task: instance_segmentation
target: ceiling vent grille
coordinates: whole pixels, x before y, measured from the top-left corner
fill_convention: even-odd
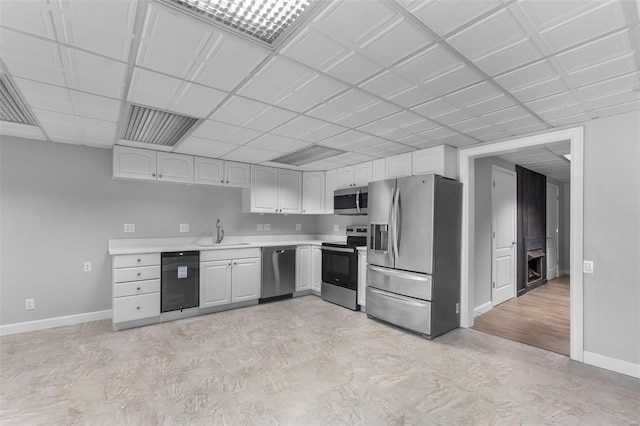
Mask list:
[[[139,142],[168,146],[173,146],[198,122],[197,118],[190,117],[136,105],[130,105],[126,126],[124,130],[123,139]]]
[[[280,157],[270,160],[273,162],[297,166],[303,165],[318,161],[345,153],[345,151],[335,149],[317,145],[314,145]]]
[[[21,99],[18,92],[9,79],[5,74],[0,74],[0,120],[5,121],[29,125],[36,125],[35,119],[28,109],[26,105]]]

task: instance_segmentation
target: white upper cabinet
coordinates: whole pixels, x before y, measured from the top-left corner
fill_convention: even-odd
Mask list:
[[[233,162],[201,157],[195,157],[195,183],[212,185],[236,187],[247,188],[250,186],[250,164]]]
[[[237,162],[225,161],[224,164],[224,171],[225,185],[230,186],[244,188],[250,188],[250,164]]]
[[[412,152],[401,154],[386,158],[386,179],[390,179],[402,177],[411,176],[412,174]]]
[[[156,151],[147,150],[117,145],[113,147],[113,178],[150,180],[156,180],[156,164],[157,162]]]
[[[193,156],[163,152],[157,152],[157,179],[161,181],[185,183],[194,183],[194,158]]]
[[[372,162],[372,177],[371,181],[378,181],[386,179],[386,161],[385,157],[380,159],[374,160]]]
[[[303,200],[302,213],[307,214],[323,214],[325,211],[325,172],[303,172]]]
[[[244,191],[243,208],[244,211],[268,213],[302,213],[302,172],[263,166],[251,166],[251,188]]]
[[[412,163],[414,175],[433,173],[454,179],[458,179],[457,153],[457,149],[447,145],[441,145],[413,152],[413,159]]]
[[[334,214],[334,192],[337,188],[337,168],[332,170],[326,171],[325,176],[325,213],[330,214]]]
[[[372,162],[371,161],[360,164],[338,168],[337,171],[337,185],[336,189],[340,189],[361,186],[366,186],[372,179]]]

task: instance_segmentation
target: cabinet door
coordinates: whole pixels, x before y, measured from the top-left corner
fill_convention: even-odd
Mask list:
[[[232,267],[232,283],[231,290],[233,303],[248,300],[258,299],[260,296],[260,286],[261,282],[260,275],[260,258],[250,258],[246,259],[233,260]]]
[[[372,162],[371,161],[359,164],[354,166],[354,186],[367,186],[370,181],[372,181]]]
[[[222,305],[231,303],[231,284],[232,260],[220,260],[216,261],[201,262],[200,269],[200,308]]]
[[[391,179],[401,177],[412,176],[412,152],[402,154],[386,158],[386,178]]]
[[[280,169],[278,173],[279,175],[279,194],[278,213],[302,213],[302,172],[290,170]]]
[[[186,183],[194,183],[194,157],[187,155],[159,152],[157,154],[158,161],[157,168],[158,180],[162,181]]]
[[[311,288],[310,276],[311,272],[311,246],[298,246],[296,249],[296,277],[295,290],[298,291],[307,290]]]
[[[251,212],[257,212],[276,213],[278,209],[278,170],[274,168],[262,166],[251,166]]]
[[[113,177],[118,178],[148,180],[156,180],[156,170],[157,152],[149,150],[126,147],[117,145],[113,147]]]
[[[224,161],[215,159],[200,157],[195,157],[195,171],[194,182],[197,184],[222,185],[224,184]]]
[[[250,164],[234,162],[224,161],[224,173],[225,185],[235,187],[246,188],[250,188]]]
[[[320,214],[324,213],[325,183],[325,172],[303,172],[303,206],[302,213],[307,214]]]
[[[413,152],[413,174],[416,175],[434,173],[442,175],[443,171],[444,158],[443,157],[443,150],[439,147],[434,147]]]
[[[367,260],[367,256],[366,252],[362,252],[358,251],[358,277],[357,281],[358,285],[358,303],[361,307],[366,305],[366,282]]]
[[[321,273],[322,263],[322,252],[320,246],[312,246],[311,251],[311,266],[310,273],[311,289],[320,293],[321,291],[321,279],[322,271]]]
[[[381,159],[373,160],[372,163],[372,181],[386,180],[386,162],[385,157]]]
[[[337,188],[337,169],[326,171],[325,176],[325,213],[330,214],[334,214],[334,192]]]
[[[347,188],[353,186],[354,178],[353,174],[354,172],[353,166],[349,166],[345,167],[337,168],[337,184],[336,189],[340,189]]]

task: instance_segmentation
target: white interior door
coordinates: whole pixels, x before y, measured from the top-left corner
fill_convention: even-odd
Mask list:
[[[492,170],[492,304],[495,306],[515,296],[516,292],[516,208],[516,173],[493,165]]]
[[[546,244],[547,280],[550,280],[558,276],[558,220],[559,210],[558,206],[559,198],[559,189],[556,185],[548,183],[547,185],[546,200],[546,221],[547,225],[546,234]]]

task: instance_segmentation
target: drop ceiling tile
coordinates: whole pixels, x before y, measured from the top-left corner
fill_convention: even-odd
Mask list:
[[[465,56],[470,59],[475,60],[511,45],[526,38],[526,32],[506,9],[502,9],[448,39],[448,42]]]
[[[436,127],[438,128],[431,129],[427,131],[417,134],[422,137],[426,140],[435,140],[452,135],[457,134],[457,133],[451,130],[444,127]]]
[[[70,48],[61,48],[61,52],[67,78],[68,86],[75,89],[99,95],[120,99],[124,89],[127,66],[120,62]]]
[[[237,93],[242,96],[260,101],[266,103],[273,104],[277,104],[292,94],[288,91],[274,86],[264,79],[257,77],[253,77]]]
[[[517,90],[511,93],[522,102],[529,102],[535,99],[543,98],[555,94],[567,91],[567,88],[563,81],[558,77],[546,81],[534,84],[534,85]]]
[[[279,126],[295,117],[295,113],[276,107],[269,106],[259,112],[252,118],[245,122],[244,126],[253,129],[263,131],[269,131]]]
[[[307,28],[302,31],[281,50],[281,54],[316,69],[322,69],[346,52],[346,47],[319,33],[311,29]]]
[[[614,105],[601,108],[592,111],[593,114],[601,118],[603,117],[631,112],[640,110],[640,99],[636,99],[625,103],[615,103]],[[637,116],[636,122],[640,122],[640,116]]]
[[[346,84],[327,76],[317,74],[295,89],[293,93],[277,102],[278,106],[300,112],[304,112],[315,106],[317,106],[323,102],[348,88]]]
[[[2,28],[0,28],[0,52],[2,52],[2,59],[6,65],[10,73],[15,77],[22,77],[53,84],[66,85],[62,64],[57,44],[33,37],[17,33],[13,31]]]
[[[99,137],[110,138],[115,142],[115,138],[117,129],[117,123],[85,117],[75,116],[79,127],[83,135]]]
[[[477,117],[473,117],[468,119],[451,124],[450,127],[454,128],[454,129],[464,133],[475,131],[483,129],[490,127],[490,125],[486,123],[481,119]]]
[[[533,86],[534,84],[548,80],[557,76],[557,73],[551,64],[547,61],[543,60],[508,73],[498,77],[494,80],[507,90],[512,92],[526,87]]]
[[[628,53],[623,56],[606,61],[571,73],[570,76],[578,87],[601,81],[634,71],[636,67],[635,61],[633,53]]]
[[[248,163],[259,163],[279,157],[281,154],[277,152],[251,147],[241,146],[221,157],[225,160],[238,161]]]
[[[461,0],[457,1],[443,0],[430,1],[432,2],[416,1],[406,7],[414,15],[425,24],[441,36],[443,36],[455,30],[497,7],[501,5],[501,1],[473,0]]]
[[[449,145],[455,148],[462,148],[468,146],[473,145],[478,143],[478,141],[469,137],[465,135],[457,134],[452,135],[448,136],[438,139],[437,141],[443,144]]]
[[[526,134],[541,131],[549,129],[545,124],[539,122],[515,128],[509,128],[509,133],[514,136]]]
[[[554,120],[559,118],[577,114],[586,112],[585,111],[582,105],[578,103],[571,104],[563,105],[558,107],[552,108],[542,111],[535,111],[543,120],[547,121]]]
[[[399,111],[400,109],[390,103],[383,101],[376,101],[372,104],[370,104],[365,107],[335,121],[339,124],[348,127],[357,127],[370,122],[381,119],[381,118]]]
[[[117,100],[101,96],[86,93],[73,90],[69,90],[72,105],[76,115],[84,117],[97,119],[105,121],[117,122],[120,112],[121,106],[121,102]]]
[[[265,104],[237,96],[234,96],[218,109],[210,118],[215,121],[242,126],[260,113],[265,111],[269,106]]]
[[[2,135],[18,137],[27,138],[37,140],[46,140],[46,138],[42,132],[37,126],[27,125],[17,123],[5,122],[0,122],[0,134]]]
[[[541,32],[541,36],[556,52],[563,49],[602,35],[624,26],[625,24],[624,14],[621,1],[602,3],[599,7],[589,10],[557,26],[548,29]]]
[[[57,131],[78,132],[78,125],[76,121],[76,117],[74,115],[32,108],[33,113],[41,124],[47,134],[51,131]]]
[[[449,53],[445,48],[437,45],[422,52],[399,64],[393,68],[395,71],[416,84],[431,80],[441,75],[454,70],[462,66],[462,62]]]
[[[51,12],[53,8],[47,3],[43,1],[39,2],[31,1],[2,1],[2,12],[0,15],[0,25],[49,39],[56,40],[54,26],[52,19]]]
[[[611,93],[597,98],[588,99],[587,103],[591,109],[596,110],[615,106],[616,105],[636,101],[640,98],[640,93],[629,90],[624,90],[615,93]]]
[[[506,71],[515,69],[523,65],[538,59],[542,58],[543,55],[533,42],[528,37],[511,45],[492,53],[477,60],[475,62],[484,72],[491,76],[495,76]]]
[[[546,111],[551,109],[558,108],[578,103],[578,101],[571,92],[563,92],[558,94],[538,99],[534,101],[526,103],[527,107],[528,107],[535,112],[542,111]]]
[[[192,155],[196,155],[213,158],[219,158],[237,148],[237,145],[222,142],[215,140],[190,136],[180,143],[180,144],[174,151],[174,152]]]
[[[413,26],[412,24],[401,18],[383,28],[359,46],[361,53],[384,66],[388,67],[397,62],[411,55],[415,52],[431,44],[434,41],[424,33]]]
[[[202,118],[208,116],[214,108],[218,106],[225,98],[228,94],[225,92],[210,88],[190,83],[183,83],[176,95],[171,102],[168,109],[183,114]]]
[[[449,124],[465,120],[472,118],[472,116],[465,111],[461,109],[455,109],[455,110],[447,112],[443,114],[430,117],[435,121],[439,123],[449,125]]]
[[[384,98],[388,98],[394,95],[402,92],[410,88],[415,86],[392,71],[388,70],[358,86],[364,90]]]
[[[572,124],[582,123],[590,120],[591,119],[589,115],[585,113],[580,114],[572,115],[548,121],[549,124],[555,127],[559,127]]]
[[[408,146],[401,143],[390,141],[385,141],[372,146],[371,145],[366,148],[365,153],[370,155],[382,157],[386,157],[413,150],[413,148]]]
[[[461,67],[422,84],[425,89],[436,96],[440,96],[459,90],[464,87],[472,84],[481,81],[482,77],[467,65]]]
[[[137,3],[133,0],[125,0],[114,2],[86,2],[80,1],[59,3],[62,26],[61,36],[68,44],[123,61],[127,61],[131,42],[133,38],[133,28]]]
[[[530,115],[525,115],[527,116],[522,116],[514,118],[510,118],[505,120],[498,121],[495,123],[496,127],[504,130],[508,132],[512,129],[535,124],[540,124],[540,121],[536,118]]]
[[[348,53],[323,71],[340,80],[354,85],[361,81],[382,70],[382,68],[375,63],[364,57],[352,51]]]
[[[325,104],[309,113],[309,115],[329,121],[335,121],[339,118],[351,113],[354,111],[358,111],[379,102],[376,98],[360,90],[352,89],[336,97]]]
[[[485,81],[449,94],[444,97],[445,100],[451,104],[463,108],[484,101],[491,99],[502,94],[503,93],[490,83]]]
[[[312,130],[297,137],[302,140],[309,142],[315,143],[344,132],[346,129],[345,127],[332,124],[326,122],[324,125],[318,128]]]
[[[626,90],[631,91],[636,87],[640,87],[640,79],[637,71],[635,71],[630,73],[594,84],[582,87],[578,89],[578,93],[585,98],[588,99],[598,98],[609,94]]]
[[[366,2],[356,1],[342,1],[334,2],[321,13],[313,22],[312,26],[328,36],[348,46],[355,45],[395,16],[394,11],[388,8],[383,2],[375,0],[371,0]]]
[[[518,118],[524,116],[529,116],[529,113],[519,106],[512,107],[500,110],[481,116],[482,120],[483,120],[489,124],[505,121],[506,120]]]
[[[440,126],[432,121],[424,118],[419,119],[421,120],[401,126],[401,129],[410,134],[416,134],[435,128]]]
[[[283,154],[296,151],[310,145],[309,143],[290,138],[268,133],[261,136],[245,145],[247,147],[259,148],[277,152]]]
[[[182,81],[175,78],[152,72],[138,68],[135,68],[132,76],[131,83],[128,95],[128,101],[142,105],[163,109],[167,109],[173,99],[182,85]]]
[[[590,10],[602,3],[600,0],[589,0],[587,1],[581,0],[579,1],[533,1],[519,2],[518,4],[525,12],[536,29],[541,30],[547,29],[558,26],[578,15],[582,14],[586,11]]]
[[[211,87],[227,91],[233,90],[263,62],[268,55],[268,50],[255,44],[227,34],[222,34],[218,37],[213,36],[205,47],[202,54],[188,75],[188,79]]]
[[[55,86],[44,83],[18,78],[13,79],[26,102],[31,108],[35,108],[69,114],[73,114],[73,108],[69,91],[63,87]]]
[[[457,110],[458,108],[442,98],[437,98],[439,99],[432,100],[411,109],[413,111],[427,118],[430,118],[435,116],[444,114],[444,113]]]
[[[290,91],[294,90],[312,78],[317,74],[306,67],[301,65],[282,56],[276,56],[256,73],[256,76],[271,84],[272,86]]]
[[[471,114],[477,116],[483,115],[492,112],[511,107],[516,105],[514,101],[509,97],[505,95],[501,95],[491,99],[466,106],[465,109]]]
[[[369,135],[363,133],[355,130],[350,130],[323,140],[319,145],[332,148],[341,149],[346,146],[354,142],[365,139],[369,137]]]
[[[137,65],[182,78],[186,77],[202,52],[209,39],[214,33],[212,26],[208,25],[185,14],[170,9],[159,4],[150,3],[146,14],[136,61]],[[215,33],[216,39],[220,39],[221,35]]]
[[[315,108],[318,108],[322,102],[317,101],[298,95],[294,93],[288,93],[280,99],[273,101],[273,105],[289,110],[294,111],[299,113],[303,113]]]
[[[292,138],[296,138],[302,135],[325,125],[326,123],[311,117],[304,116],[300,116],[274,129],[271,133]]]
[[[634,52],[634,49],[631,47],[629,30],[624,30],[602,38],[558,55],[557,58],[560,62],[567,72],[571,72],[619,57],[627,53]]]
[[[477,129],[469,130],[463,132],[470,137],[478,139],[485,141],[491,139],[496,139],[496,135],[503,135],[505,130],[501,130],[492,125],[478,128]]]
[[[393,102],[406,108],[411,108],[426,101],[436,98],[437,97],[421,87],[417,86],[413,86],[403,91],[390,97],[389,101]]]
[[[242,145],[250,141],[263,134],[264,133],[258,131],[212,120],[206,120],[191,134],[194,136],[207,139],[220,141],[231,144],[238,145]]]

